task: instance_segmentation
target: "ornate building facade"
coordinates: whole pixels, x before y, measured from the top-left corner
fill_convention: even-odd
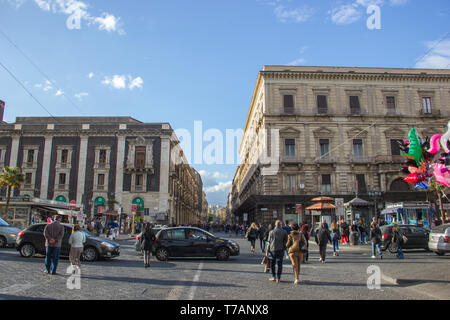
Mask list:
[[[228,199],[228,209],[242,222],[245,213],[249,221],[270,222],[275,219],[311,221],[315,217],[307,215],[304,209],[313,203],[311,199],[323,195],[343,199],[348,202],[357,196],[366,200],[372,205],[372,215],[387,203],[411,200],[426,200],[426,193],[417,191],[404,181],[400,170],[404,160],[398,147],[396,139],[407,139],[409,130],[413,127],[424,137],[445,132],[447,123],[450,119],[450,70],[370,68],[265,66],[258,74],[239,151],[242,162],[236,171]],[[300,217],[295,213],[299,203],[303,209]]]
[[[112,199],[116,200],[115,209],[129,216],[133,211],[145,221],[166,224],[186,224],[195,223],[202,210],[202,187],[201,179],[186,161],[174,131],[168,123],[144,123],[129,117],[17,117],[15,124],[1,123],[0,128],[0,167],[9,166],[19,166],[26,177],[26,182],[14,195],[65,202],[75,201],[82,208],[85,214],[92,217],[106,210]]]

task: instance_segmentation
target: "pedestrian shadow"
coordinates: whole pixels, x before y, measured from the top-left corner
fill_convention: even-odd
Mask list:
[[[56,300],[58,299],[51,298],[47,298],[31,297],[27,297],[14,295],[0,294],[0,300],[6,300],[13,301],[22,300],[37,300],[41,301],[50,300]]]
[[[338,282],[320,281],[306,280],[302,280],[301,283],[302,285],[321,286],[326,286],[331,287],[329,286],[338,287],[367,287],[367,283],[352,283]],[[397,287],[396,285],[390,284],[382,284],[383,287]]]
[[[194,284],[199,287],[212,287],[210,288],[218,287],[222,288],[226,287],[231,288],[245,288],[245,286],[227,283],[222,283],[200,282],[195,282],[187,280],[169,280],[161,279],[143,278],[121,277],[102,276],[102,277],[83,275],[82,279],[98,280],[105,281],[110,281],[139,284],[159,286],[166,286],[171,287],[175,286],[190,287]]]
[[[446,285],[450,284],[450,281],[445,280],[425,279],[397,279],[396,281],[398,285],[402,286],[403,287],[418,285],[419,284],[429,283],[448,284]]]

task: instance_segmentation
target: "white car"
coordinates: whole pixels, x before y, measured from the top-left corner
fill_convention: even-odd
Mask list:
[[[450,252],[450,222],[436,227],[431,230],[429,237],[429,241],[428,245],[430,250],[436,253],[437,255],[441,256],[445,254]]]

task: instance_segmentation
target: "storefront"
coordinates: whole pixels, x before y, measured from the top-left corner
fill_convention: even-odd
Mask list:
[[[402,203],[387,204],[385,209],[381,211],[381,217],[389,224],[409,224],[418,226],[423,227],[427,229],[431,229],[432,217],[432,212],[431,205],[427,202],[400,202]]]

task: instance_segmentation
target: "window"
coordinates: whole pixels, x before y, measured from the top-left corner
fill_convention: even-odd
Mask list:
[[[399,144],[397,139],[392,139],[390,140],[391,146],[391,155],[401,155],[401,152]]]
[[[331,193],[331,175],[329,174],[323,174],[322,176],[322,180],[321,191],[324,193]]]
[[[27,155],[27,163],[31,163],[30,164],[34,162],[34,150],[28,150]]]
[[[32,184],[32,173],[26,173],[25,176],[25,184]]]
[[[395,100],[395,96],[386,96],[386,101],[387,111],[395,111],[395,105],[396,107]]]
[[[360,107],[359,96],[350,96],[350,108],[351,114],[360,114],[361,112]]]
[[[295,139],[285,139],[285,156],[289,158],[291,158],[295,157]]]
[[[318,113],[321,114],[327,114],[327,96],[325,95],[317,95],[317,103]]]
[[[137,174],[136,177],[136,186],[143,186],[143,174]]]
[[[296,176],[294,175],[288,175],[287,178],[287,189],[292,191],[296,189]]]
[[[135,156],[135,167],[138,168],[145,168],[146,149],[145,147],[136,147]]]
[[[176,229],[172,230],[167,230],[167,238],[170,240],[185,240],[186,238],[186,236],[185,229]]]
[[[353,142],[353,155],[354,159],[362,159],[363,157],[363,144],[362,139],[354,139]]]
[[[320,148],[320,156],[323,158],[328,159],[329,157],[329,140],[327,139],[321,139],[319,140]]]
[[[99,151],[99,163],[102,164],[106,164],[106,157],[107,153],[105,149],[103,149]]]
[[[294,111],[294,99],[293,95],[285,95],[283,96],[284,104],[284,112],[287,113],[292,114]]]
[[[60,173],[59,176],[59,185],[65,185],[66,183],[66,174],[64,173]]]
[[[428,114],[432,113],[431,108],[431,97],[422,97],[423,113]]]
[[[97,182],[98,186],[104,186],[105,184],[105,174],[98,174],[98,178]]]
[[[365,175],[363,174],[358,174],[356,175],[357,185],[357,189],[359,194],[363,194],[367,193],[367,189],[365,181]]]
[[[67,164],[68,162],[68,151],[69,150],[65,149],[61,151],[61,163],[63,164]]]

